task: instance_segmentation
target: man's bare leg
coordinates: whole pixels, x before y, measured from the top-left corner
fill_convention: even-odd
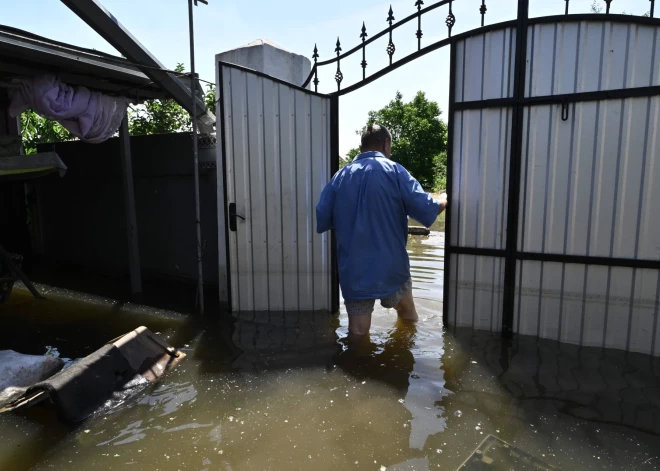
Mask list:
[[[362,336],[368,334],[371,326],[372,313],[367,314],[355,315],[349,315],[349,334],[356,336]]]
[[[408,291],[395,307],[395,309],[400,319],[410,321],[418,321],[418,315],[416,311],[415,305],[412,294],[412,290],[408,290]]]

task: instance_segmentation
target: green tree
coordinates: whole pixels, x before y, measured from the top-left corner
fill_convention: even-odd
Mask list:
[[[346,157],[342,159],[340,156],[339,165],[339,169],[341,169],[353,161],[353,160],[360,152],[358,148],[354,148],[349,150]]]
[[[32,110],[27,110],[21,114],[20,121],[23,149],[26,154],[33,154],[37,152],[37,143],[43,143],[61,142],[76,139],[62,125],[55,121],[49,120],[40,116]]]
[[[425,93],[420,90],[410,102],[404,102],[402,93],[397,92],[394,99],[382,109],[369,112],[366,126],[376,123],[386,126],[392,134],[392,159],[402,164],[420,183],[428,191],[434,191],[445,187],[446,181],[446,172],[447,126],[440,118],[442,113],[437,102],[427,100]],[[351,160],[359,153],[359,149],[351,149],[346,157]]]
[[[129,131],[131,135],[138,135],[159,134],[186,131],[191,129],[191,124],[190,117],[187,111],[172,99],[151,99],[140,105],[129,108],[128,114],[129,124]],[[178,63],[173,72],[183,73],[184,69],[183,64]]]
[[[207,84],[207,91],[205,95],[205,103],[207,107],[211,112],[215,114],[216,110],[216,92],[214,84]]]

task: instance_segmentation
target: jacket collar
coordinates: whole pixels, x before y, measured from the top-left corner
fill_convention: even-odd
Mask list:
[[[356,161],[367,158],[375,158],[379,157],[382,158],[386,158],[385,155],[380,152],[374,151],[370,151],[359,154],[355,157],[354,161]]]

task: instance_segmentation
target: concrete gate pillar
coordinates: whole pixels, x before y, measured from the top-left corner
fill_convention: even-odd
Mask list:
[[[216,60],[240,65],[271,76],[298,86],[302,85],[311,71],[311,62],[307,57],[287,51],[267,39],[259,39],[241,47],[217,54]]]

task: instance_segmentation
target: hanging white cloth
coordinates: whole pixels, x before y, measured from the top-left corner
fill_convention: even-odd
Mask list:
[[[130,101],[127,97],[117,97],[90,90],[82,86],[72,87],[61,82],[56,76],[45,75],[26,79],[13,80],[19,87],[10,92],[11,101],[9,109],[10,116],[15,117],[27,109],[31,109],[45,118],[57,121],[75,136],[86,142],[93,143],[100,143],[110,138],[118,131]]]

